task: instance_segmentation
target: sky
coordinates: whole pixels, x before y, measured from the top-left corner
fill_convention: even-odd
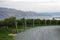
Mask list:
[[[25,11],[29,11],[42,12],[60,12],[60,0],[0,0],[0,7],[13,8],[19,10]]]

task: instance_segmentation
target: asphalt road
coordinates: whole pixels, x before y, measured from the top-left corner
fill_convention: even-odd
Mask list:
[[[14,40],[60,40],[60,26],[45,26],[41,27],[38,27],[27,30],[24,32],[17,34],[18,35],[14,37]]]

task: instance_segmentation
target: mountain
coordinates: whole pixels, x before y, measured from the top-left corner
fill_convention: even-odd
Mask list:
[[[0,8],[0,19],[3,19],[11,16],[15,16],[16,15],[16,11],[18,10],[6,8]]]
[[[16,16],[16,18],[50,18],[56,16],[60,16],[60,12],[41,12],[43,13],[39,12],[41,13],[29,11],[23,11],[14,9],[8,8],[4,8],[0,7],[0,19],[2,19],[13,16]]]

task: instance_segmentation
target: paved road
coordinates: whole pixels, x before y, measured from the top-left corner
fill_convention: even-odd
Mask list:
[[[60,40],[60,26],[45,26],[41,27],[33,28],[24,32],[20,33],[16,36],[15,35],[14,40]]]

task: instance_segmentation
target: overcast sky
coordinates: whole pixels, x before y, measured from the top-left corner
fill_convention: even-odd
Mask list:
[[[25,11],[30,11],[43,12],[60,12],[60,0],[0,0],[0,7],[12,8]]]

